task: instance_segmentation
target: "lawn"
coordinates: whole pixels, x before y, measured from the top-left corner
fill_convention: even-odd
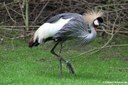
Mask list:
[[[84,51],[75,50],[75,49],[64,48],[62,54],[64,58],[70,60],[75,70],[76,75],[74,75],[70,74],[64,63],[63,66],[63,75],[62,79],[60,79],[59,74],[59,63],[56,57],[52,55],[49,51],[51,47],[50,46],[52,45],[42,46],[42,45],[38,47],[34,48],[31,49],[27,47],[27,43],[24,41],[19,40],[15,40],[8,44],[4,44],[0,46],[0,85],[120,85],[128,85],[128,47],[117,47],[107,48],[94,54],[85,54],[80,56],[78,55]],[[94,46],[96,41],[94,42],[87,46]]]

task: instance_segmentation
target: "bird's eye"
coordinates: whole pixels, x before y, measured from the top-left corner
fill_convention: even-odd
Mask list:
[[[94,21],[94,25],[97,26],[99,25],[99,23],[97,19],[95,20]]]
[[[98,17],[97,20],[101,23],[103,23],[103,19],[100,17]]]

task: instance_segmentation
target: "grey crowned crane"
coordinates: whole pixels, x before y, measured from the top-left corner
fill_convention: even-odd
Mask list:
[[[59,14],[50,18],[50,19],[38,28],[32,37],[29,42],[29,47],[32,47],[37,46],[43,42],[44,43],[48,41],[52,40],[56,43],[55,44],[51,50],[51,53],[56,56],[59,60],[60,68],[60,77],[62,77],[62,61],[66,64],[69,70],[72,74],[76,74],[75,73],[72,66],[70,62],[63,59],[61,55],[58,54],[54,51],[58,44],[60,44],[61,46],[60,52],[62,48],[62,43],[63,43],[67,40],[69,40],[73,39],[77,40],[81,43],[86,44],[95,39],[97,34],[96,29],[99,26],[103,24],[103,19],[101,18],[103,14],[103,12],[99,11],[90,11],[82,15],[77,13],[65,13]],[[87,30],[90,29],[90,31]]]

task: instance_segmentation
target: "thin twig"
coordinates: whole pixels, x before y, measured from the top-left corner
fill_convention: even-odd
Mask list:
[[[123,3],[121,4],[110,4],[100,5],[96,6],[97,8],[99,7],[103,7],[116,6],[122,6],[127,5],[127,3]]]
[[[22,25],[24,26],[0,26],[0,29],[13,28],[25,28],[26,26]],[[39,26],[28,26],[28,27],[33,28],[31,27],[36,28],[41,27]]]
[[[8,7],[8,9],[9,9],[21,16],[23,15],[17,11],[13,9]]]
[[[7,6],[6,5],[4,1],[4,6],[11,20],[15,23],[17,22],[12,18]]]
[[[29,30],[28,25],[29,27],[29,7],[28,3],[29,5],[28,0],[25,0],[25,7],[26,5],[25,14],[25,22],[26,30],[28,31]]]
[[[35,23],[39,17],[42,13],[45,8],[49,2],[49,0],[47,2],[43,7],[38,15],[32,23]]]
[[[23,4],[22,6],[19,2],[19,6],[22,14],[22,18],[23,18],[25,24],[25,19],[26,21],[25,16],[23,9]]]
[[[94,48],[85,52],[80,54],[81,55],[79,55],[75,57],[80,57],[80,56],[91,53],[91,55],[93,54],[90,52],[94,52],[95,50],[98,51],[96,50],[101,50],[101,48],[102,47],[96,47],[98,48]],[[128,47],[128,44],[118,44],[116,45],[108,45],[103,48],[102,49],[115,47]]]

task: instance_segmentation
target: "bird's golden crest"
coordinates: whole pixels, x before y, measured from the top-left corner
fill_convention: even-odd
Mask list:
[[[86,11],[88,12],[84,14],[85,20],[85,22],[89,25],[91,25],[95,19],[102,16],[103,14],[103,12],[101,11],[97,11],[91,10],[93,11]]]

